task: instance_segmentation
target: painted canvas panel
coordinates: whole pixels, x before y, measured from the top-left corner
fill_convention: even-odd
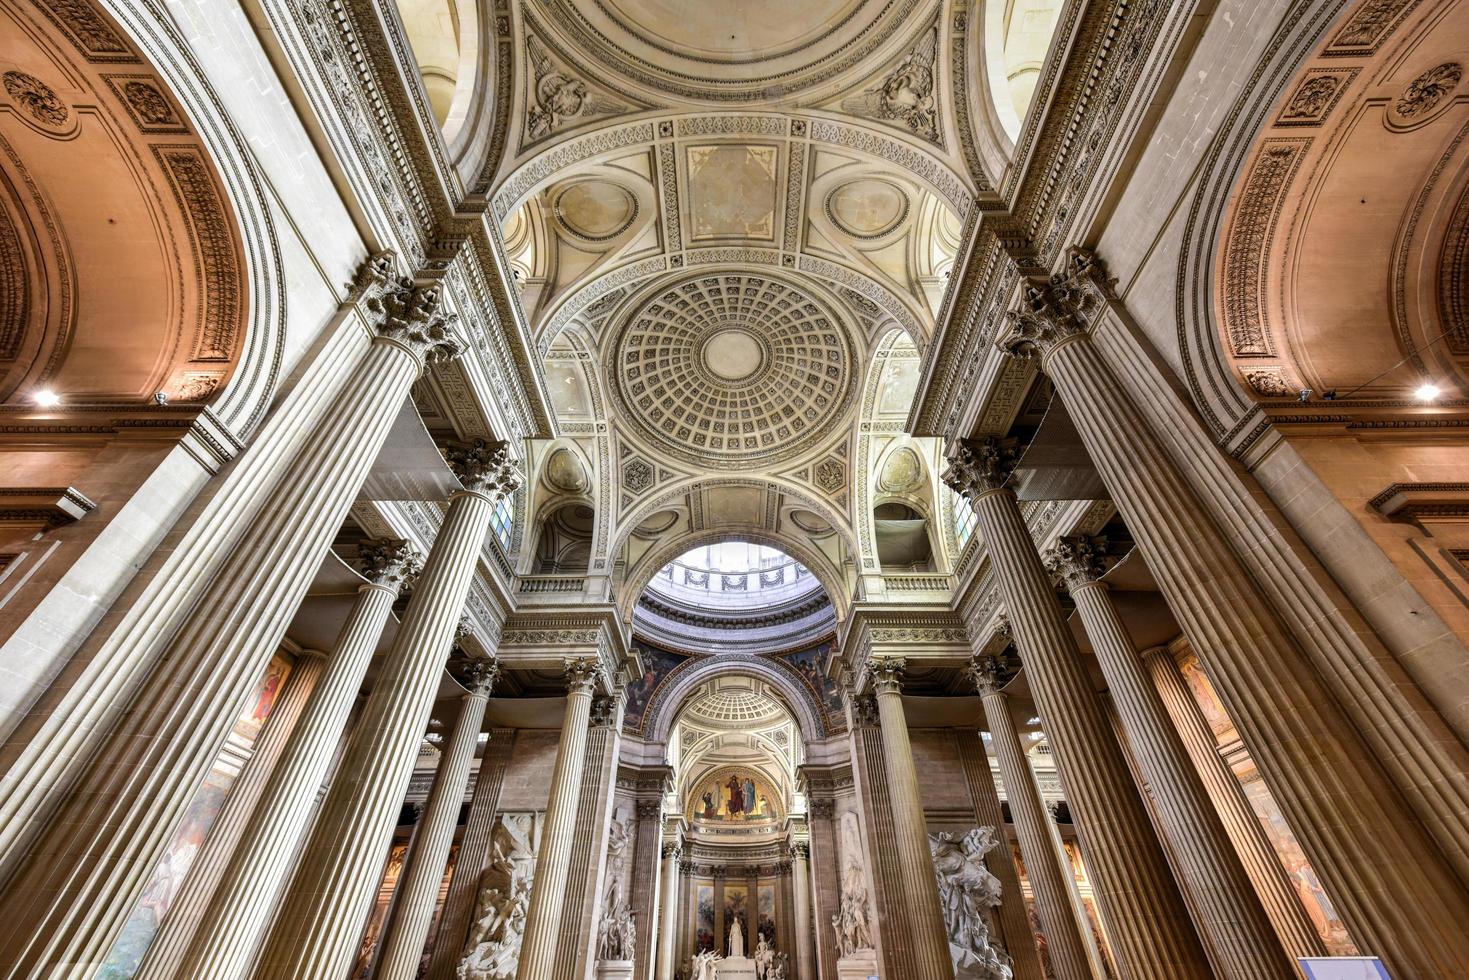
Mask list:
[[[117,939],[96,975],[97,980],[123,980],[134,975],[222,809],[237,776],[235,769],[215,764],[191,800],[175,833]],[[248,746],[252,745],[274,706],[293,661],[277,654],[272,658],[235,725],[234,732]]]
[[[794,668],[804,681],[819,705],[824,708],[829,728],[838,729],[845,727],[845,717],[840,695],[836,687],[823,671],[823,665],[831,651],[832,643],[826,643],[810,649],[781,655],[781,659]]]
[[[370,972],[377,944],[384,926],[391,898],[402,872],[409,843],[402,840],[391,845],[377,897],[369,915],[356,963],[349,976],[354,980],[366,980]]]
[[[643,659],[644,673],[628,685],[623,725],[625,731],[638,734],[643,733],[647,709],[658,687],[675,668],[690,658],[638,643],[637,647]]]
[[[758,884],[757,899],[757,934],[762,937],[773,947],[777,945],[776,938],[776,887],[774,881],[762,881]]]
[[[744,884],[726,882],[724,889],[724,902],[721,919],[723,943],[723,953],[728,956],[730,952],[729,944],[732,928],[735,921],[740,921],[742,935],[745,937],[745,951],[747,956],[752,946],[749,918],[749,888]]]
[[[696,945],[699,952],[713,950],[715,946],[715,922],[714,889],[712,882],[700,882],[696,888]]]
[[[735,768],[721,770],[711,775],[695,791],[691,819],[704,822],[772,822],[781,816],[775,801],[779,798],[764,777],[752,770]]]

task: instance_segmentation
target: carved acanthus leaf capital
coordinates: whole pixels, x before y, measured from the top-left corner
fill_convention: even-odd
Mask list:
[[[456,673],[464,687],[471,693],[489,695],[500,672],[498,660],[491,658],[475,657],[462,661]]]
[[[362,303],[373,315],[373,327],[382,339],[405,348],[423,364],[451,359],[462,352],[464,345],[452,328],[458,316],[444,311],[441,285],[420,286],[407,276],[384,275],[383,266],[376,255],[365,264],[358,278],[366,277],[371,286]]]
[[[399,539],[368,539],[359,548],[359,558],[362,574],[373,585],[399,591],[422,569],[422,557],[410,542]]]
[[[809,843],[804,841],[793,841],[790,845],[790,853],[793,858],[798,861],[809,861],[810,853]]]
[[[1017,358],[1044,357],[1064,342],[1089,333],[1096,323],[1111,292],[1111,283],[1095,255],[1087,250],[1071,248],[1064,268],[1042,283],[1029,286],[1024,291],[1019,309],[1009,313],[996,338],[996,346],[1002,352]]]
[[[854,728],[877,727],[879,723],[878,709],[875,698],[869,694],[863,695],[849,694],[851,724]]]
[[[984,695],[996,693],[1010,673],[1008,659],[1003,653],[993,655],[977,655],[970,659],[967,670],[979,694]]]
[[[674,842],[664,843],[661,848],[661,855],[663,859],[678,862],[682,855],[682,844],[674,840]]]
[[[1061,537],[1044,557],[1045,566],[1058,583],[1071,591],[1097,581],[1106,570],[1106,565],[1103,559],[1106,544],[1104,539],[1081,535]]]
[[[902,678],[906,662],[902,657],[881,657],[871,659],[869,666],[870,676],[873,687],[877,694],[901,694]]]
[[[983,439],[959,439],[956,451],[947,458],[948,465],[942,476],[943,482],[963,498],[971,500],[985,492],[1003,487],[1011,474],[1016,460],[1013,440]]]
[[[594,658],[577,658],[565,660],[564,665],[565,677],[568,693],[573,694],[592,694],[598,685],[601,673],[601,664]]]
[[[590,712],[590,724],[594,727],[604,728],[616,726],[619,719],[621,703],[621,695],[594,697]]]
[[[485,495],[496,501],[513,493],[521,486],[523,478],[513,459],[508,442],[476,440],[468,446],[452,446],[445,449],[444,454],[459,481],[469,491]]]

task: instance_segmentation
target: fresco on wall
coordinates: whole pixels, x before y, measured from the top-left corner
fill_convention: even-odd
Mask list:
[[[179,825],[106,959],[96,973],[97,980],[124,980],[135,974],[162,921],[175,899],[209,832],[219,815],[238,774],[234,766],[216,762],[192,798]],[[272,658],[233,729],[236,744],[250,749],[274,706],[290,669],[291,659],[277,654]]]
[[[696,943],[698,952],[713,950],[715,942],[715,925],[714,888],[712,883],[702,883],[697,886],[696,899]]]
[[[686,656],[664,651],[635,641],[634,645],[642,657],[645,669],[643,674],[628,685],[623,725],[624,730],[636,734],[643,734],[647,709],[657,688],[672,671],[690,658]]]
[[[758,885],[757,900],[757,929],[758,935],[764,937],[771,947],[776,947],[775,890],[775,883],[763,881]]]
[[[823,672],[823,666],[832,648],[832,644],[828,642],[809,649],[780,655],[778,659],[785,661],[800,675],[818,704],[824,709],[829,731],[845,730],[845,717],[840,695],[835,685]]]
[[[742,769],[722,770],[707,778],[696,788],[693,797],[692,819],[704,822],[771,822],[779,818],[780,814],[775,801],[779,798],[765,778],[752,770]]]

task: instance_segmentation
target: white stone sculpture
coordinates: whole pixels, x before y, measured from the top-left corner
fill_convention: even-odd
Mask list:
[[[534,816],[530,814],[505,814],[500,817],[491,832],[491,860],[481,876],[473,923],[457,973],[459,980],[514,980],[517,972],[521,946],[532,886],[534,866]]]
[[[606,909],[599,927],[598,958],[602,960],[621,961],[629,961],[634,958],[635,938],[635,914],[625,901],[617,900]]]
[[[775,952],[765,936],[761,935],[758,940],[754,953],[755,966],[758,980],[767,980],[775,957]]]
[[[717,980],[717,963],[724,958],[717,952],[713,950],[708,950],[695,955],[692,959],[690,975],[690,980]]]
[[[775,954],[762,980],[787,980],[789,968],[789,956],[783,952]]]
[[[843,814],[841,821],[841,895],[838,913],[832,917],[839,957],[850,957],[858,952],[875,949],[870,924],[870,904],[865,865],[862,858],[862,845],[856,814],[850,811]]]
[[[959,841],[946,831],[929,836],[937,884],[957,980],[1012,980],[1013,971],[1009,958],[990,938],[990,910],[1001,904],[1000,883],[986,868],[983,857],[999,844],[993,827],[980,827],[972,830]]]
[[[745,959],[745,947],[741,921],[736,917],[733,922],[730,931],[729,944],[730,948],[729,957],[735,959]]]

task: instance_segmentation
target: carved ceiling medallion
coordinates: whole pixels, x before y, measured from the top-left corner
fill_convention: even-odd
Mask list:
[[[609,369],[617,398],[626,415],[643,434],[679,458],[723,469],[746,468],[795,455],[830,431],[853,397],[853,354],[847,332],[829,306],[794,283],[765,275],[729,273],[691,276],[656,293],[633,312],[612,345]]]

